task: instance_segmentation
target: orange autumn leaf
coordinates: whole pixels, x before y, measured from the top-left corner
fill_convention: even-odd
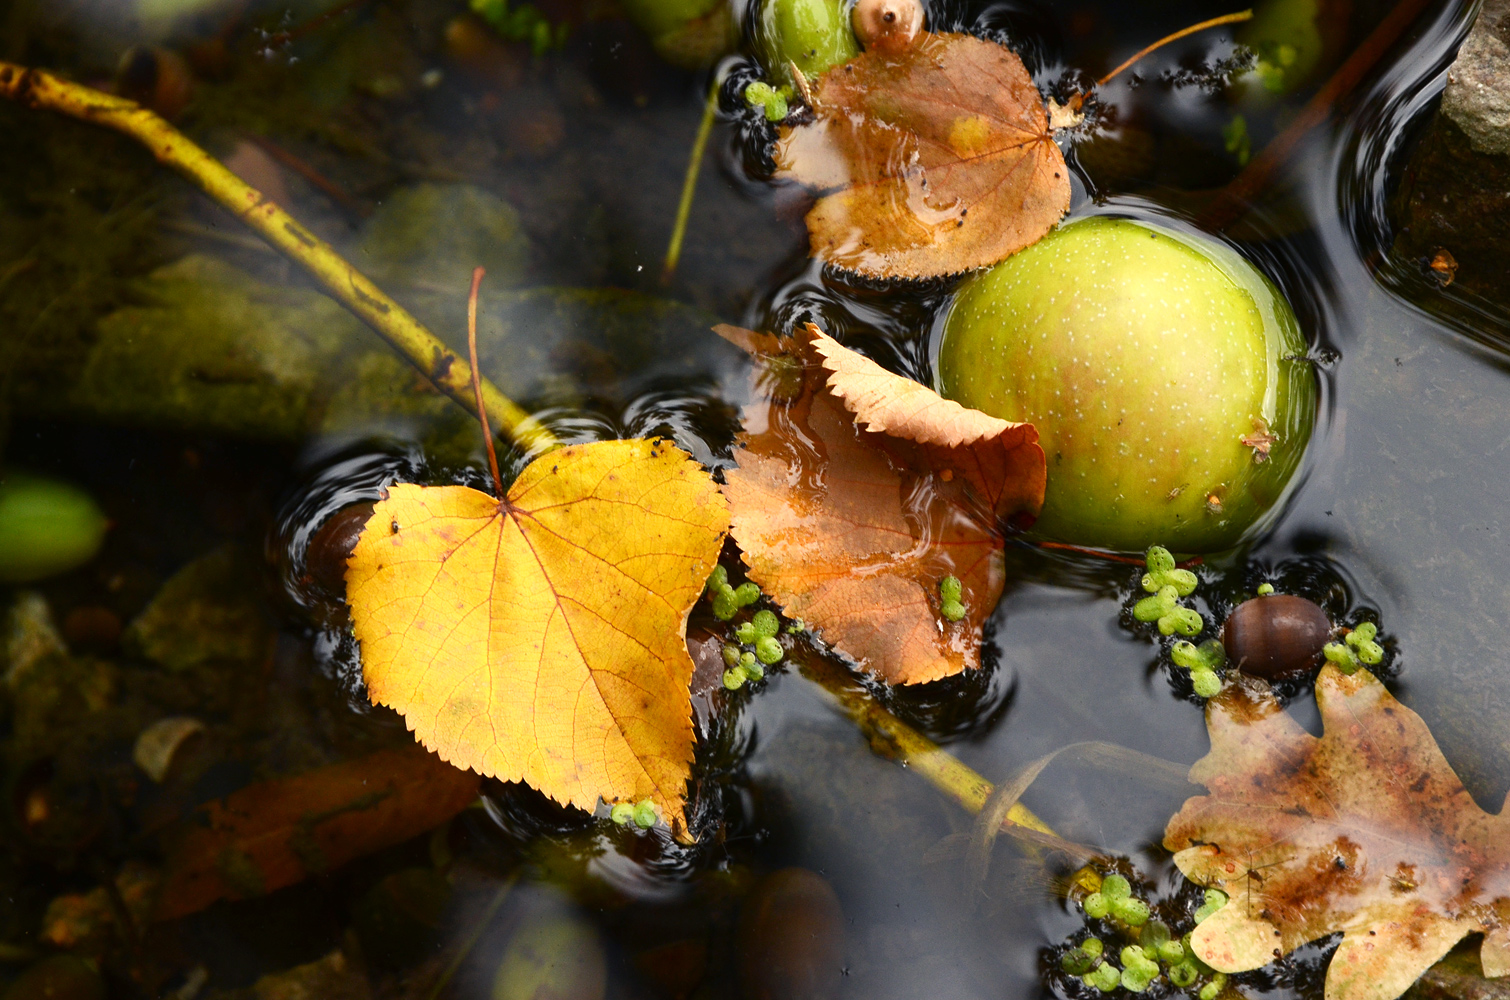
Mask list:
[[[709,475],[683,452],[665,441],[625,440],[571,446],[538,457],[518,476],[503,502],[470,487],[395,485],[375,507],[347,564],[347,590],[370,698],[402,713],[420,741],[451,763],[508,781],[522,781],[560,802],[592,811],[598,802],[652,799],[677,831],[685,828],[683,803],[693,750],[689,687],[693,666],[683,637],[688,613],[704,588],[728,526],[727,505]]]
[[[872,277],[926,278],[990,266],[1044,236],[1069,208],[1070,184],[1063,156],[1055,142],[1042,98],[1018,56],[1001,45],[967,35],[924,33],[898,54],[872,50],[827,71],[813,85],[814,118],[807,123],[782,127],[775,157],[779,174],[823,192],[807,216],[811,256],[843,269]]]
[[[194,913],[221,899],[240,899],[261,895],[330,871],[354,859],[403,842],[438,826],[471,804],[478,794],[479,777],[445,763],[434,755],[412,745],[401,749],[381,751],[293,776],[256,783],[201,807],[185,833],[170,844],[165,872],[154,915],[156,919],[173,919]]]
[[[1343,937],[1327,971],[1326,1000],[1393,1000],[1468,933],[1486,933],[1480,956],[1485,976],[1510,975],[1510,815],[1491,816],[1478,807],[1440,751],[1421,718],[1397,701],[1367,669],[1347,677],[1329,664],[1317,679],[1316,696],[1324,726],[1323,736],[1314,737],[1282,710],[1266,684],[1249,678],[1229,686],[1207,705],[1212,750],[1191,769],[1190,781],[1205,785],[1211,794],[1190,799],[1167,826],[1164,843],[1187,878],[1228,892],[1230,902],[1195,928],[1191,942],[1197,956],[1220,972],[1256,969],[1308,942],[1342,931]]]
[[[745,434],[724,488],[732,510],[733,531],[751,578],[793,618],[800,618],[837,649],[892,683],[921,683],[978,667],[982,625],[998,602],[1004,584],[1002,524],[1018,513],[1036,514],[1043,500],[1045,459],[1032,425],[1010,423],[955,404],[843,347],[810,324],[787,341],[725,326],[717,332],[755,355],[757,399],[745,410]],[[941,615],[940,581],[951,575],[961,580],[966,615],[957,622]]]

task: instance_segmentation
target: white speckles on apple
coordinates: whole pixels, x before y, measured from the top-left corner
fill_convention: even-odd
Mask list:
[[[1281,360],[1306,348],[1288,306],[1257,271],[1225,247],[1125,220],[1097,217],[1066,225],[963,286],[947,319],[940,354],[940,386],[946,395],[1003,417],[1035,421],[1046,450],[1055,456],[1038,533],[1073,541],[1134,549],[1159,541],[1193,551],[1227,547],[1278,497],[1303,451],[1314,415],[1315,379],[1308,366]],[[1289,429],[1291,446],[1282,466],[1256,466],[1235,441],[1250,430],[1254,412],[1272,414]],[[1206,497],[1226,481],[1222,526],[1203,516]],[[1119,486],[1134,467],[1136,487]],[[1107,497],[1116,497],[1117,510],[1109,513]]]

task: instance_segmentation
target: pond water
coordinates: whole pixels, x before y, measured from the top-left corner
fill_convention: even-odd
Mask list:
[[[14,632],[45,643],[47,618],[62,636],[46,685],[16,667],[27,646],[8,639],[6,851],[0,861],[0,977],[61,951],[93,958],[110,996],[514,996],[496,970],[545,927],[604,958],[607,985],[578,984],[576,997],[769,997],[783,961],[823,970],[801,997],[964,998],[1098,995],[1056,971],[1058,948],[1084,925],[1060,869],[1001,840],[984,876],[956,849],[973,818],[917,774],[873,750],[830,694],[791,664],[828,662],[805,648],[755,692],[700,701],[692,846],[560,809],[528,789],[485,781],[482,801],[439,827],[266,895],[155,922],[130,894],[162,862],[175,826],[198,805],[231,791],[410,742],[400,717],[368,706],[340,601],[305,569],[305,548],[324,517],[394,481],[485,482],[476,426],[230,219],[117,135],[8,104],[0,109],[0,354],[5,466],[54,475],[87,488],[113,523],[99,557],[79,570],[12,592]],[[484,262],[483,369],[568,441],[666,433],[711,468],[728,466],[748,381],[740,354],[707,332],[715,321],[786,333],[807,320],[898,372],[929,382],[948,282],[888,286],[847,280],[807,260],[802,197],[768,181],[755,120],[726,90],[673,281],[658,280],[709,78],[661,63],[636,29],[599,4],[541,4],[547,18],[574,23],[564,47],[544,55],[453,27],[462,5],[379,0],[333,5],[214,4],[156,36],[110,2],[0,3],[0,55],[106,85],[131,44],[173,48],[193,82],[179,125],[287,204],[455,346],[461,342],[469,270]],[[1504,323],[1389,255],[1387,200],[1471,15],[1461,4],[1431,4],[1222,237],[1278,283],[1298,312],[1323,386],[1319,426],[1288,506],[1253,546],[1205,562],[1195,604],[1212,624],[1262,582],[1321,601],[1336,621],[1380,623],[1389,688],[1422,717],[1480,805],[1494,812],[1510,789],[1510,689],[1502,682],[1510,573],[1503,498],[1510,494],[1510,391]],[[1131,566],[1009,542],[1007,591],[987,627],[986,668],[975,676],[868,694],[992,782],[1071,742],[1099,739],[1187,766],[1209,749],[1199,701],[1127,615],[1139,575]],[[1106,212],[1196,233],[1203,205],[1241,169],[1222,138],[1235,110],[1198,72],[1233,54],[1230,37],[1214,31],[1163,49],[1100,93],[1115,113],[1094,136],[1072,138],[1073,217]],[[1065,761],[1053,764],[1023,801],[1062,835],[1115,856],[1167,919],[1200,903],[1160,846],[1164,824],[1194,788]],[[930,23],[992,33],[1021,53],[1041,88],[1106,69],[1148,42],[1221,10],[1183,0],[936,6]],[[204,724],[161,785],[132,770],[132,747],[143,726],[172,715]],[[1243,995],[1320,997],[1326,941],[1235,982]],[[1254,151],[1291,120],[1325,75],[1245,115]],[[1386,3],[1338,4],[1335,63],[1384,18]],[[1287,691],[1290,712],[1319,732],[1315,703],[1304,688]],[[752,916],[774,899],[790,907],[774,925]]]

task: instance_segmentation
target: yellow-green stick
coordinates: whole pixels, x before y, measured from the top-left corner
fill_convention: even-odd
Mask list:
[[[471,366],[346,260],[276,204],[250,186],[155,113],[131,101],[65,80],[51,73],[0,61],[0,95],[35,108],[49,110],[119,131],[142,142],[160,162],[182,174],[257,233],[273,247],[311,274],[327,293],[364,321],[439,389],[470,412],[476,414]],[[485,378],[480,391],[490,416],[510,439],[526,450],[541,450],[557,443],[551,434]]]
[[[715,71],[705,105],[703,115],[693,146],[681,194],[676,218],[660,278],[662,285],[670,283],[677,269],[705,149],[716,117],[717,101],[720,79]]]

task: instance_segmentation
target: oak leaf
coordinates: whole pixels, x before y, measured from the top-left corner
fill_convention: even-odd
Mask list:
[[[666,441],[626,440],[572,446],[537,457],[519,476],[503,501],[469,487],[394,485],[376,506],[347,564],[347,590],[370,698],[402,713],[420,741],[451,763],[505,780],[524,782],[560,802],[592,810],[598,802],[652,799],[675,830],[684,830],[683,801],[694,748],[689,690],[693,666],[683,637],[688,613],[704,588],[728,527],[727,505],[707,472]]]
[[[1017,514],[1036,515],[1044,497],[1045,461],[1033,425],[1010,423],[946,400],[918,383],[887,371],[809,325],[787,340],[725,326],[717,332],[756,356],[756,398],[746,410],[737,467],[727,471],[725,491],[748,575],[792,617],[802,619],[837,649],[892,683],[920,683],[978,667],[982,625],[996,605],[1004,585],[1003,523]],[[943,617],[940,582],[951,575],[960,581],[965,615],[955,622]]]
[[[1054,140],[1042,98],[1018,56],[1003,46],[968,35],[924,33],[901,53],[867,52],[824,73],[813,85],[813,120],[781,128],[775,156],[778,175],[824,191],[807,216],[811,256],[842,269],[873,277],[928,278],[989,266],[1043,237],[1069,208],[1070,186],[1064,159]]]
[[[293,776],[256,783],[200,807],[192,825],[169,845],[166,868],[154,918],[172,919],[194,913],[220,899],[240,899],[261,895],[335,869],[355,858],[404,842],[439,825],[466,808],[478,795],[479,777],[445,763],[432,754],[412,745],[401,749],[384,750]]]
[[[1229,892],[1230,902],[1198,926],[1191,937],[1196,955],[1220,972],[1256,969],[1310,941],[1338,932],[1344,935],[1326,974],[1326,1000],[1393,1000],[1469,932],[1485,932],[1480,961],[1488,977],[1510,972],[1510,815],[1491,816],[1478,807],[1439,750],[1421,718],[1397,701],[1367,669],[1346,676],[1328,664],[1317,679],[1316,696],[1325,728],[1321,737],[1312,736],[1281,709],[1266,684],[1249,678],[1230,685],[1207,705],[1212,750],[1192,768],[1190,781],[1205,785],[1211,794],[1190,799],[1167,826],[1164,843],[1187,878]]]

